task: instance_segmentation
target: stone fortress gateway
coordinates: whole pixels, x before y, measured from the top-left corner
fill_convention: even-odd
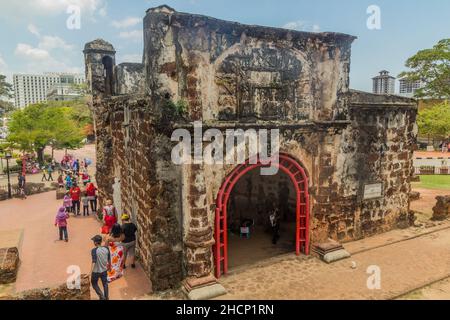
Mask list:
[[[240,256],[231,257],[241,249],[235,243],[245,244],[232,232],[244,217],[253,220],[256,230],[263,230],[267,222],[267,212],[275,207],[281,211],[288,252],[308,255],[313,246],[330,238],[342,242],[360,239],[410,223],[409,198],[413,151],[416,137],[416,101],[389,95],[374,95],[349,89],[350,52],[355,37],[337,33],[311,33],[234,23],[203,16],[176,12],[165,5],[148,10],[144,20],[144,62],[115,64],[115,51],[112,45],[100,39],[85,45],[86,76],[91,93],[97,140],[97,174],[100,202],[112,197],[119,210],[129,212],[138,226],[138,255],[155,291],[177,287],[183,279],[221,277],[235,261],[252,256],[252,250]],[[271,177],[259,176],[260,164],[175,165],[171,160],[171,152],[176,143],[171,140],[172,132],[179,127],[193,132],[193,121],[202,121],[204,129],[217,128],[224,132],[228,129],[280,129],[280,153],[279,174]],[[271,247],[269,237],[264,246]]]

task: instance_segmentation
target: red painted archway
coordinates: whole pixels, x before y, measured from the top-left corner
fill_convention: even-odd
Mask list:
[[[227,176],[219,191],[216,201],[215,222],[215,242],[214,249],[215,275],[217,279],[222,275],[227,273],[228,269],[227,209],[229,197],[234,187],[241,177],[242,177],[251,170],[266,166],[259,162],[255,164],[251,164],[249,159],[245,163],[238,166]],[[309,205],[308,178],[306,173],[302,166],[297,161],[287,154],[279,154],[279,164],[274,164],[283,172],[288,175],[292,182],[296,191],[296,254],[300,255],[301,252],[307,255],[309,254]]]

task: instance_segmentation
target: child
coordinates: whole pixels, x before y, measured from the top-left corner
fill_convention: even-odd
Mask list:
[[[55,219],[55,223],[54,223],[59,229],[59,237],[60,241],[62,241],[64,236],[65,243],[66,242],[68,242],[67,222],[67,220],[69,217],[65,207],[61,207],[58,211],[58,212]]]
[[[59,174],[57,181],[58,183],[59,189],[63,189],[64,187],[64,179],[62,174]]]
[[[82,181],[84,186],[86,186],[90,181],[90,177],[87,172],[83,172],[82,175]]]
[[[83,206],[83,216],[89,216],[89,197],[88,197],[86,192],[84,192],[82,197],[81,199]]]
[[[66,196],[65,194],[63,201],[63,205],[67,212],[71,212],[72,206],[72,199],[69,193],[70,192],[66,192]]]
[[[66,183],[66,189],[69,190],[72,186],[72,179],[70,175],[71,174],[67,174],[65,179]]]

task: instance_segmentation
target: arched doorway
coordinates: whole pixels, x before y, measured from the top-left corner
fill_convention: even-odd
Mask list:
[[[231,192],[238,181],[247,173],[253,170],[265,166],[261,163],[251,164],[248,159],[245,163],[238,166],[227,176],[219,191],[216,201],[215,222],[215,244],[213,249],[214,253],[215,273],[216,279],[228,272],[228,239],[227,208]],[[288,176],[293,185],[296,195],[295,214],[296,212],[295,248],[296,254],[304,253],[305,255],[309,255],[309,205],[308,178],[304,169],[299,162],[287,154],[279,154],[279,162],[277,166],[282,172]]]
[[[114,64],[113,60],[110,56],[107,56],[103,57],[102,62],[104,69],[105,89],[105,93],[106,95],[110,95],[114,94],[114,85],[113,74]]]

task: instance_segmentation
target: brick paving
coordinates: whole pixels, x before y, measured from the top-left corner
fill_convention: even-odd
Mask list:
[[[217,299],[292,299],[296,300],[311,299],[390,299],[450,275],[450,251],[448,245],[450,241],[450,229],[445,229],[404,241],[400,240],[413,236],[413,231],[396,230],[383,235],[381,239],[374,237],[370,239],[365,239],[366,250],[355,254],[350,258],[328,265],[313,257],[296,257],[291,255],[280,259],[276,262],[243,268],[235,273],[221,278],[220,281],[229,292],[225,295]],[[367,286],[368,277],[367,268],[374,265],[381,269],[381,290],[370,290]],[[357,241],[347,246],[356,251],[361,246]],[[450,290],[445,295],[450,299]],[[401,241],[392,244],[393,240]],[[378,247],[373,250],[369,247]]]
[[[68,276],[66,272],[67,267],[71,265],[79,265],[82,273],[90,273],[90,250],[92,246],[91,237],[100,232],[100,224],[93,216],[85,218],[81,217],[71,217],[68,222],[69,243],[58,241],[57,228],[53,225],[55,215],[60,202],[55,199],[55,191],[41,194],[30,196],[25,200],[15,199],[0,202],[0,231],[23,229],[23,241],[20,251],[21,262],[15,287],[16,292],[37,288],[59,285],[65,282]],[[117,280],[110,285],[111,299],[134,299],[151,291],[150,284],[141,267],[137,269],[127,269],[124,278]],[[95,293],[91,292],[92,299],[96,299]]]

